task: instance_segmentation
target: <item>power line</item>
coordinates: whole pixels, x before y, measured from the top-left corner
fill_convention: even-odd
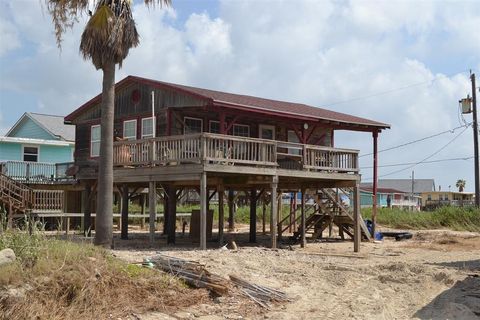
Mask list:
[[[380,150],[376,153],[381,153],[409,145],[426,140],[442,135],[446,133],[454,133],[457,129],[464,128],[468,128],[471,124],[472,123],[468,123],[463,125],[456,127],[452,129],[446,130],[432,135],[415,140],[408,142],[395,146]],[[367,154],[359,155],[359,158],[362,157],[368,156],[373,154],[374,153],[369,153]]]
[[[419,164],[420,164],[431,158],[442,151],[443,150],[452,143],[464,133],[468,128],[469,127],[465,127],[465,129],[458,134],[448,142],[439,149],[430,155],[420,161],[417,162],[412,165],[410,165],[406,168],[401,169],[385,174],[379,176],[379,178],[382,177],[388,176],[407,170],[412,168]],[[369,180],[373,178],[369,178],[365,180]]]
[[[414,87],[423,86],[421,85],[429,84],[431,85],[436,81],[441,78],[446,77],[450,77],[457,74],[462,73],[469,72],[469,70],[464,70],[462,71],[453,73],[446,75],[438,75],[433,78],[433,79],[404,86],[384,91],[368,95],[362,96],[357,97],[345,100],[335,102],[322,105],[325,107],[330,107],[335,105],[342,104],[355,101],[367,99],[380,96],[386,95],[390,93],[408,89]]]
[[[456,158],[442,159],[427,161],[422,162],[421,164],[437,163],[440,162],[457,161],[461,160],[465,161],[475,158],[472,156],[468,157],[462,157]],[[416,164],[416,162],[412,162],[408,163],[402,163],[394,164],[380,165],[377,167],[387,167],[404,166],[409,165]],[[373,166],[369,166],[365,167],[360,167],[360,169],[366,169],[373,168]]]

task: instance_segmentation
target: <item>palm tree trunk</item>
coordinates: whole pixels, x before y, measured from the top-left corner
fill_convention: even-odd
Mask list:
[[[95,245],[100,245],[106,247],[110,247],[112,243],[113,219],[113,213],[112,209],[113,199],[113,137],[115,78],[115,62],[104,64],[103,69],[103,75],[102,102],[101,111],[101,131],[100,154],[99,160],[98,183],[97,201],[96,208]]]

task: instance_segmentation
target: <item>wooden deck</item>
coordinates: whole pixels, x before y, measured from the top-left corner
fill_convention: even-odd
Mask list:
[[[0,162],[0,172],[14,180],[27,184],[69,184],[76,180],[71,176],[66,172],[73,164],[73,162],[61,163],[46,163],[38,162],[16,161],[12,161],[8,161]]]
[[[268,177],[277,176],[280,180],[288,178],[295,180],[316,181],[322,180],[341,181],[358,181],[358,151],[279,141],[205,133],[198,134],[162,137],[149,139],[114,142],[114,179],[116,183],[127,183],[155,181],[192,181],[197,185],[203,172],[208,173],[209,177],[234,175],[239,176],[263,176]],[[90,178],[80,174],[80,179]]]

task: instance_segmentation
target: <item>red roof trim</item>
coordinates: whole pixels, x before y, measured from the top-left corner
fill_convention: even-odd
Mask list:
[[[180,92],[207,101],[209,105],[215,105],[235,109],[239,109],[251,112],[255,110],[264,114],[288,116],[300,120],[329,121],[340,124],[344,124],[357,125],[365,127],[366,131],[378,131],[383,129],[390,128],[390,125],[362,118],[325,109],[319,108],[297,103],[293,103],[262,98],[244,95],[234,94],[211,90],[180,85],[174,84],[133,76],[128,76],[115,85],[116,90],[127,84],[134,82],[152,86],[156,88],[165,88]],[[95,104],[101,101],[101,93],[64,118],[66,122],[71,122],[80,114]],[[225,101],[229,98],[234,101]],[[254,105],[255,101],[259,105]],[[325,112],[325,115],[320,114]],[[254,103],[248,103],[249,101]]]

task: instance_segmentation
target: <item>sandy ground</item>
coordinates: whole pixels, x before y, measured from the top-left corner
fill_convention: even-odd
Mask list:
[[[229,274],[234,274],[251,282],[282,290],[293,299],[290,303],[274,306],[269,310],[258,308],[242,308],[233,297],[213,300],[210,305],[197,305],[188,310],[175,314],[171,318],[232,319],[249,318],[286,319],[480,319],[480,234],[473,233],[436,230],[415,232],[412,240],[398,242],[387,239],[380,243],[362,243],[360,254],[354,254],[352,242],[331,242],[309,243],[305,249],[295,246],[274,250],[263,247],[241,247],[237,250],[213,249],[202,251],[193,250],[186,247],[169,247],[156,250],[138,250],[142,243],[128,242],[116,242],[117,249],[113,251],[115,255],[130,262],[137,262],[160,251],[165,254],[198,261],[205,264],[210,271],[227,278]],[[147,315],[142,319],[165,319],[164,315]]]

